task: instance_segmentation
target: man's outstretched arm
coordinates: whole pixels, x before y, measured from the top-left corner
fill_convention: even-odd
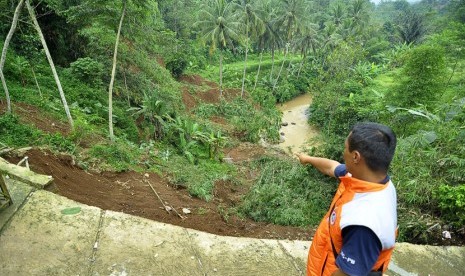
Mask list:
[[[325,158],[310,156],[306,154],[302,153],[296,153],[295,155],[298,157],[301,164],[310,164],[324,174],[329,175],[327,176],[335,177],[334,172],[335,169],[340,163],[334,160],[329,159]]]

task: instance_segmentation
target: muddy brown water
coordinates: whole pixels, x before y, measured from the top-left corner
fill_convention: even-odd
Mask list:
[[[278,109],[283,112],[282,123],[288,126],[282,126],[280,130],[281,136],[284,141],[278,144],[278,146],[287,152],[291,154],[302,151],[303,147],[310,146],[309,140],[318,134],[318,130],[314,127],[308,124],[308,109],[312,101],[312,97],[308,92],[295,98],[285,103],[277,105]]]

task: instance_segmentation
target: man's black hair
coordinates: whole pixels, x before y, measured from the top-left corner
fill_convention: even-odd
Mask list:
[[[357,150],[365,160],[366,164],[371,171],[387,173],[390,164],[394,155],[396,144],[396,137],[393,131],[388,127],[382,124],[367,122],[369,123],[357,123],[352,129],[348,138],[348,146],[350,152]]]

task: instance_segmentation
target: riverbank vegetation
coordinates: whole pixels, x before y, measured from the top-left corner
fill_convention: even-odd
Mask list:
[[[192,196],[211,201],[215,183],[227,180],[239,185],[250,185],[249,191],[235,208],[226,212],[283,225],[316,226],[327,208],[337,184],[335,180],[324,177],[311,168],[305,168],[289,157],[276,153],[238,164],[228,162],[227,150],[242,143],[279,142],[280,114],[275,105],[289,100],[302,93],[311,93],[314,97],[309,109],[309,123],[319,127],[318,147],[309,146],[303,151],[341,161],[344,141],[351,127],[359,121],[374,121],[390,125],[400,139],[390,173],[398,190],[399,208],[400,240],[416,243],[440,243],[442,230],[446,230],[465,241],[465,77],[465,2],[461,0],[423,1],[413,4],[406,1],[384,1],[376,5],[366,0],[335,1],[279,0],[233,1],[226,0],[190,1],[143,0],[139,1],[17,1],[9,0],[0,3],[0,45],[3,50],[0,65],[2,80],[0,135],[0,148],[16,148],[28,146],[45,146],[55,151],[73,155],[80,167],[90,170],[151,171],[169,178],[173,185],[186,188]],[[38,117],[53,119],[57,124],[39,127]],[[242,176],[244,167],[259,174],[250,180]],[[36,15],[44,41],[40,39],[31,14]],[[28,106],[39,108],[39,114],[27,114]]]

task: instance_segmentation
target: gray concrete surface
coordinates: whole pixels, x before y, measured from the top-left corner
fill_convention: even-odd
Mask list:
[[[7,184],[12,195],[14,204],[0,214],[0,275],[158,275],[305,275],[305,270],[309,241],[269,240],[219,236],[153,221],[121,213],[108,211],[78,203],[50,192],[35,189],[21,182],[9,180]],[[465,248],[457,247],[442,247],[422,246],[400,243],[396,248],[388,275],[465,275]]]

